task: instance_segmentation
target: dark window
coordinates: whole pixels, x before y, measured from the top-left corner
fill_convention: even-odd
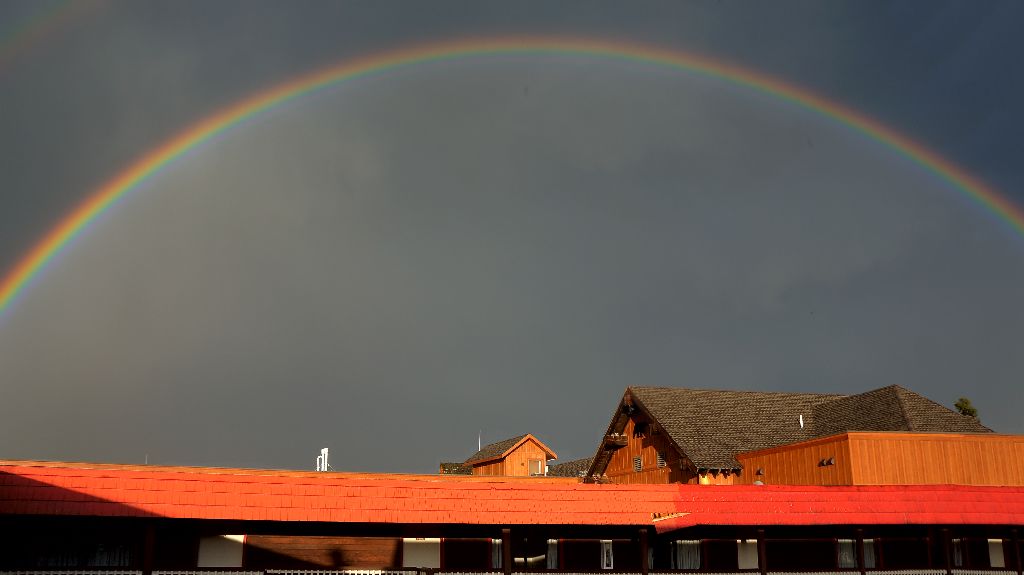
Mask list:
[[[662,451],[657,451],[657,468],[663,468],[666,466],[665,453]]]
[[[642,472],[642,456],[637,456],[633,458],[633,468],[634,472]]]
[[[705,569],[711,571],[736,571],[738,567],[737,541],[733,539],[728,540],[705,540],[702,556],[706,564]]]
[[[929,555],[927,541],[923,538],[880,538],[877,545],[880,552],[882,562],[881,567],[885,569],[916,568],[927,568]]]
[[[772,570],[830,570],[836,568],[836,546],[833,540],[801,540],[797,541],[779,540],[766,540],[765,545],[766,560],[768,568]]]
[[[443,547],[444,569],[451,570],[483,571],[491,569],[491,542],[486,539],[451,539],[445,538],[442,543]]]

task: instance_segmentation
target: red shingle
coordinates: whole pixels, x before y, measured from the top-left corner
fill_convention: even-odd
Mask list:
[[[454,481],[446,478],[374,475],[324,474],[259,470],[192,468],[143,468],[107,465],[93,467],[25,462],[0,462],[0,514],[52,514],[261,520],[413,523],[650,525],[654,514],[675,516],[654,521],[659,532],[692,525],[780,525],[921,523],[1024,524],[1024,488],[945,486],[831,487],[640,485],[596,485],[518,481]]]

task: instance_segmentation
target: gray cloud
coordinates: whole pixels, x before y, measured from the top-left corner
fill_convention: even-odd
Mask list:
[[[351,82],[255,118],[176,162],[105,215],[49,268],[0,323],[4,394],[0,456],[25,457],[178,463],[304,467],[328,444],[349,469],[431,471],[438,460],[468,456],[481,429],[487,441],[526,431],[541,435],[564,458],[589,455],[621,388],[632,384],[852,392],[898,382],[948,405],[960,394],[970,395],[993,428],[1020,433],[1017,375],[1023,366],[1014,342],[1024,317],[1013,304],[1024,283],[1020,242],[934,177],[841,126],[769,97],[672,70],[575,56],[484,58],[426,65]],[[425,34],[399,11],[340,4],[292,14],[186,6],[112,5],[105,22],[86,22],[64,41],[92,48],[42,61],[54,67],[15,71],[45,87],[42,103],[19,84],[0,95],[22,112],[3,116],[26,140],[0,138],[23,159],[60,157],[60,171],[18,163],[9,179],[20,211],[0,242],[13,255],[56,210],[182,125],[246,93],[319,63]],[[832,41],[812,26],[802,38],[823,44],[799,62],[780,64],[797,46],[779,39],[781,23],[771,19],[760,40],[720,44],[732,56],[768,42],[761,61],[768,68],[825,67],[822,54],[846,61],[857,26]],[[419,22],[434,34],[499,29],[504,5],[490,5],[493,15],[470,11],[455,23]],[[721,15],[700,4],[679,9],[710,24],[750,29],[749,15],[727,3]],[[625,28],[670,36],[683,24],[634,15]],[[524,11],[507,17],[543,30],[559,25]],[[582,32],[601,34],[611,12],[596,11]],[[833,21],[818,8],[786,26]],[[70,84],[77,92],[63,107],[50,102]],[[333,33],[326,15],[341,18],[352,35]],[[56,118],[42,123],[43,103],[57,108]],[[706,30],[693,43],[716,45]],[[35,201],[32,189],[56,190]]]

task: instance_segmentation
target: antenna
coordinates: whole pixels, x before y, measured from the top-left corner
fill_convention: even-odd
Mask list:
[[[325,472],[329,470],[330,468],[328,460],[328,448],[322,448],[321,453],[316,460],[316,471]]]

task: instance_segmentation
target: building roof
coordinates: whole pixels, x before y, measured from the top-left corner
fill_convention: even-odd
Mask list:
[[[981,424],[977,418],[962,415],[916,393],[899,386],[895,385],[841,398],[815,406],[815,436],[825,436],[850,431],[898,431],[921,432],[990,433],[991,429]]]
[[[472,466],[459,462],[440,462],[439,473],[443,475],[472,475]]]
[[[27,461],[0,461],[0,515],[155,517],[217,520],[407,524],[654,526],[661,532],[697,525],[950,524],[1024,525],[1024,487],[935,486],[828,487],[808,486],[597,485],[580,483],[568,478],[558,482],[492,478],[300,472],[270,470],[77,464]]]
[[[558,457],[553,451],[531,434],[521,435],[486,445],[477,452],[469,457],[464,463],[467,464],[479,464],[503,458],[520,445],[528,441],[533,441],[545,451],[549,459],[554,459]]]
[[[741,467],[735,456],[742,452],[765,449],[848,431],[909,431],[992,432],[976,419],[958,414],[924,397],[898,386],[890,386],[855,395],[740,391],[652,387],[629,387],[612,420],[607,433],[620,433],[625,427],[631,409],[638,409],[648,414],[664,430],[679,449],[697,468],[736,469]],[[601,473],[608,460],[599,450],[594,473]]]
[[[569,461],[548,466],[548,476],[563,477],[581,477],[585,475],[592,465],[593,457],[588,457]]]

